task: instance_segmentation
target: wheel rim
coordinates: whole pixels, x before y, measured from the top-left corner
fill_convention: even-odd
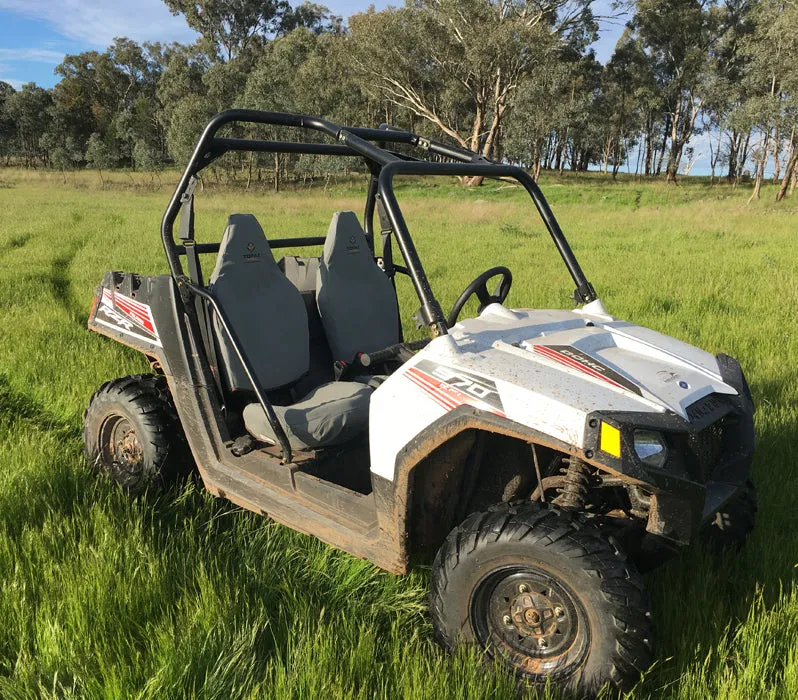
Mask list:
[[[127,418],[121,415],[111,415],[104,419],[100,429],[100,449],[102,461],[117,481],[127,486],[140,482],[143,476],[145,459],[143,446],[133,425]]]
[[[528,566],[513,566],[500,569],[485,576],[476,587],[472,596],[472,624],[477,640],[493,657],[503,660],[520,673],[540,679],[547,677],[555,679],[572,674],[583,663],[589,644],[589,632],[586,615],[580,602],[567,586],[541,569]]]

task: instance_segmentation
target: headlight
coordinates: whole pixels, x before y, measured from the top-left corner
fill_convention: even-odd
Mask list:
[[[643,463],[649,466],[660,468],[667,462],[668,452],[663,436],[659,432],[639,430],[634,432],[634,449],[637,455]]]

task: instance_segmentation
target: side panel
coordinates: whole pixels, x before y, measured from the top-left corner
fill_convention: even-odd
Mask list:
[[[173,364],[182,354],[182,346],[176,320],[177,313],[182,313],[182,304],[171,276],[145,276],[114,271],[106,273],[101,284],[97,289],[93,306],[88,321],[88,328],[141,352],[159,363],[165,373],[169,375],[170,357]]]

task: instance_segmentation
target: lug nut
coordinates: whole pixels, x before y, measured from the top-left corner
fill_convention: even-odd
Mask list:
[[[558,606],[554,609],[555,616],[558,618],[562,618],[564,616],[565,612],[563,608]]]
[[[527,593],[531,590],[527,584],[520,584],[519,587],[519,592],[522,593]]]
[[[510,616],[511,615],[504,615],[502,619],[503,623],[508,626],[512,625],[512,620]]]
[[[538,647],[542,649],[546,649],[548,646],[548,641],[544,638],[540,638],[538,641]]]

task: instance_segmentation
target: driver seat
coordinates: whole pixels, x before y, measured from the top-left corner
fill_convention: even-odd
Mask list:
[[[336,212],[330,224],[317,274],[316,297],[319,312],[334,360],[350,363],[361,353],[371,353],[401,342],[397,300],[393,284],[376,263],[356,215],[352,211]]]
[[[279,269],[262,229],[254,216],[247,214],[231,215],[221,242],[215,268],[210,278],[209,288],[225,312],[263,390],[267,392],[295,385],[309,370],[309,340],[307,312],[301,294]],[[273,406],[294,450],[315,449],[344,444],[367,429],[371,387],[357,382],[332,382],[318,387],[290,406]],[[251,392],[252,387],[218,319],[214,318],[214,333],[219,353],[220,371],[229,390]],[[242,412],[247,431],[259,440],[276,444],[277,439],[260,404],[250,402]]]

